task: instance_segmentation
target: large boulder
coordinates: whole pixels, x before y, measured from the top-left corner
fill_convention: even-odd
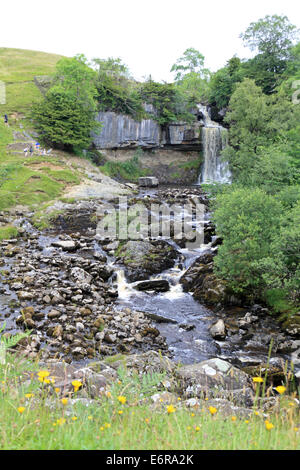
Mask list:
[[[118,251],[118,256],[125,266],[126,277],[130,282],[139,281],[143,281],[149,278],[151,275],[161,273],[161,272],[174,266],[175,260],[178,256],[177,252],[173,247],[163,240],[154,242],[146,241],[129,241],[122,246]]]
[[[142,281],[138,283],[135,287],[137,290],[142,291],[148,291],[163,292],[167,292],[170,288],[168,281],[163,279],[161,280],[156,280]]]
[[[202,254],[192,265],[181,278],[180,282],[183,286],[183,290],[192,293],[194,298],[204,304],[209,306],[224,305],[239,305],[241,300],[232,295],[225,281],[217,278],[213,271],[214,264],[213,263],[213,259],[217,252],[207,251]]]
[[[291,335],[297,338],[300,338],[300,312],[297,313],[291,316],[283,323],[283,327],[286,332]]]
[[[179,385],[181,393],[188,397],[228,398],[238,405],[249,406],[253,403],[253,387],[251,379],[249,375],[225,361],[218,358],[214,358],[197,364],[183,366],[176,371],[176,375],[179,381]]]
[[[145,177],[140,177],[138,181],[139,186],[144,187],[154,187],[158,186],[159,182],[157,178],[154,176],[149,176]]]
[[[227,333],[225,324],[223,320],[221,319],[219,319],[216,323],[212,325],[209,331],[210,331],[210,333],[215,340],[224,340],[226,337]]]

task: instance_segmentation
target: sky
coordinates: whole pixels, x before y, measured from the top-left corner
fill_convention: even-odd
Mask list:
[[[0,22],[0,47],[6,47],[36,50],[70,56],[81,53],[90,59],[97,58],[120,57],[127,66],[135,79],[141,80],[151,74],[155,81],[173,81],[174,75],[170,73],[171,67],[187,48],[195,48],[205,56],[205,64],[210,70],[215,71],[223,66],[235,54],[242,58],[251,57],[251,52],[244,47],[239,35],[246,30],[250,23],[268,15],[286,15],[291,22],[300,28],[300,4],[295,0],[205,0],[53,0],[49,2],[41,0],[9,0],[1,5]]]

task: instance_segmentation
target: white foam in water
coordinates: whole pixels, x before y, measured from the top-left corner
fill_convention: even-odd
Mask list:
[[[230,173],[228,162],[222,160],[221,153],[228,143],[228,130],[211,120],[206,106],[198,105],[198,108],[204,117],[203,119],[204,125],[202,129],[202,137],[203,145],[204,161],[200,175],[199,174],[198,184],[205,183],[231,183],[231,171]]]

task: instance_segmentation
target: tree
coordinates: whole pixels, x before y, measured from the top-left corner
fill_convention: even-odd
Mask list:
[[[293,170],[291,158],[287,154],[283,152],[280,146],[273,145],[261,151],[254,163],[252,170],[248,173],[248,181],[244,182],[251,187],[259,187],[269,194],[275,194],[286,187],[292,185],[296,182],[295,180],[296,176]]]
[[[271,247],[280,226],[280,219],[283,209],[280,202],[260,189],[238,188],[216,197],[216,209],[213,216],[217,232],[223,239],[223,244],[219,247],[218,254],[215,258],[215,271],[217,276],[228,281],[230,287],[237,293],[243,293],[258,297],[266,287],[257,264],[262,259],[275,257]]]
[[[222,154],[229,162],[231,170],[235,179],[242,183],[248,180],[249,173],[253,167],[261,148],[266,146],[270,141],[269,122],[271,118],[271,113],[267,103],[267,98],[259,87],[257,87],[253,80],[245,79],[242,83],[238,84],[230,100],[229,109],[224,121],[230,125],[229,136],[229,144]]]
[[[242,68],[240,58],[233,56],[227,63],[225,67],[220,69],[214,74],[213,74],[209,85],[210,91],[209,101],[220,109],[228,106],[231,96],[235,88],[236,84],[242,81],[244,77],[244,73]]]
[[[175,81],[182,80],[185,75],[193,73],[197,74],[200,78],[205,79],[209,78],[210,74],[209,70],[204,67],[205,58],[200,52],[193,48],[188,48],[183,54],[183,56],[179,58],[173,66],[172,65],[171,72],[176,72]]]
[[[40,133],[45,143],[57,148],[62,148],[68,151],[72,151],[76,148],[88,148],[91,142],[91,132],[96,129],[97,124],[95,120],[95,108],[89,106],[84,102],[76,98],[73,92],[65,89],[58,84],[49,90],[45,96],[44,101],[34,107],[32,113],[36,128]]]
[[[91,142],[91,132],[100,125],[95,121],[96,104],[95,99],[96,92],[95,81],[96,73],[88,65],[84,56],[79,56],[72,58],[64,58],[59,61],[56,68],[56,72],[53,85],[46,94],[43,101],[34,106],[32,110],[32,116],[36,127],[41,133],[41,137],[44,141],[52,146],[62,148],[71,151],[76,147],[81,148],[87,148]]]
[[[264,92],[268,94],[273,93],[288,65],[291,55],[291,51],[294,41],[298,35],[298,31],[295,26],[291,24],[286,16],[280,16],[276,15],[270,16],[269,15],[255,22],[251,23],[245,32],[240,35],[245,44],[252,50],[255,50],[259,53],[253,58],[245,63],[245,70],[248,77],[255,79],[257,85],[261,86]]]
[[[64,89],[70,92],[72,91],[77,98],[92,103],[96,95],[96,88],[95,84],[96,78],[96,72],[92,69],[90,67],[84,55],[78,55],[72,58],[63,58],[56,64],[56,73],[54,79],[54,84],[59,85]]]
[[[142,105],[142,101],[139,95],[139,88],[136,82],[131,78],[129,70],[127,66],[123,64],[120,58],[113,58],[111,57],[107,59],[94,59],[93,61],[97,68],[97,78],[96,82],[97,92],[98,109],[101,111],[114,111],[120,113],[129,115],[138,120],[144,117],[145,113]]]
[[[161,83],[156,82],[149,80],[141,85],[140,93],[142,100],[147,103],[152,104],[155,110],[156,116],[153,117],[163,126],[173,121],[177,121],[176,104],[178,95],[177,94],[177,90],[175,84]]]

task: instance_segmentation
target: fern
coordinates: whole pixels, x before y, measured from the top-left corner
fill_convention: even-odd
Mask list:
[[[4,364],[5,362],[5,355],[7,350],[17,345],[20,340],[27,337],[32,333],[29,329],[28,331],[20,333],[15,334],[14,336],[4,337],[3,334],[0,338],[0,364]],[[6,324],[5,322],[0,329],[0,333],[1,333],[5,330]]]
[[[117,372],[120,380],[123,386],[126,391],[136,395],[143,396],[148,396],[158,389],[160,384],[162,383],[165,377],[166,373],[146,373],[141,375],[134,371],[130,376],[125,365],[118,367]]]

